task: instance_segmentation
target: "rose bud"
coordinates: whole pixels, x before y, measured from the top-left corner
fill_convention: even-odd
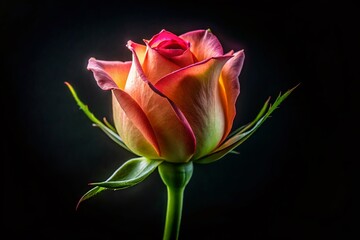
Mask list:
[[[178,36],[166,30],[163,30],[148,40],[144,40],[144,45],[129,40],[127,46],[132,53],[132,61],[105,61],[89,58],[88,69],[92,71],[99,87],[104,90],[112,90],[113,118],[116,129],[126,146],[136,154],[152,159],[159,159],[170,162],[186,162],[198,159],[214,151],[226,138],[231,130],[236,112],[235,104],[240,92],[239,77],[244,59],[244,54],[242,50],[236,52],[232,51],[224,54],[222,46],[217,37],[208,30],[196,30]]]

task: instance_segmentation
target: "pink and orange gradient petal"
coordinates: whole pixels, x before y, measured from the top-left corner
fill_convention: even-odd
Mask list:
[[[197,144],[197,151],[194,157],[199,157],[213,150],[219,143],[224,133],[225,118],[221,97],[219,93],[219,79],[223,65],[233,56],[231,55],[224,55],[215,58],[211,58],[201,62],[192,65],[186,68],[181,69],[166,76],[157,82],[156,87],[173,101],[181,109],[195,133]]]
[[[182,54],[178,56],[174,56],[170,58],[171,61],[180,67],[185,67],[192,64],[197,62],[197,60],[195,56],[194,56],[190,50],[191,49],[186,49]]]
[[[195,136],[191,127],[184,115],[174,102],[161,92],[148,80],[136,55],[136,52],[133,51],[133,64],[129,74],[129,79],[125,87],[125,91],[131,95],[144,111],[153,127],[159,143],[162,157],[169,161],[178,162],[188,161],[192,156],[195,151],[196,145],[196,141]]]
[[[190,43],[190,49],[191,51],[197,59],[198,61],[202,61],[208,59],[212,57],[215,57],[223,55],[223,49],[221,44],[216,36],[212,34],[209,30],[197,30],[195,31],[191,31],[179,36],[181,38]]]
[[[113,92],[114,95],[128,119],[142,134],[145,139],[150,143],[158,155],[161,156],[160,148],[154,131],[149,120],[144,112],[134,99],[127,93],[119,89],[114,89]],[[128,139],[132,137],[124,136],[124,140],[126,138]],[[113,112],[116,115],[122,113]],[[125,131],[125,135],[129,133],[129,131]],[[130,148],[133,146],[129,146]]]
[[[125,62],[115,61],[106,61],[98,60],[94,58],[90,58],[88,62],[87,69],[92,71],[99,87],[104,90],[114,89],[118,88],[120,89],[124,89],[130,68],[132,63],[129,61]]]
[[[130,40],[129,40],[126,45],[128,48],[132,48],[136,53],[141,64],[143,63],[145,58],[147,47],[144,45],[136,43]]]
[[[225,64],[221,73],[220,80],[221,90],[220,92],[222,96],[226,118],[225,132],[222,141],[227,137],[231,130],[236,113],[236,101],[240,93],[240,85],[238,77],[242,69],[245,57],[244,51],[242,50],[235,53],[233,58],[232,58]]]
[[[148,46],[147,49],[143,63],[141,65],[144,73],[149,81],[154,84],[155,83],[163,76],[168,74],[180,68],[177,64],[173,63],[170,59],[166,58],[159,53],[155,50]],[[139,61],[140,63],[140,58]]]
[[[151,125],[145,114],[138,104],[134,101],[130,95],[123,91],[124,89],[131,65],[131,62],[115,62],[101,61],[91,58],[89,60],[88,69],[92,71],[97,82],[100,88],[104,90],[113,90],[113,93],[122,109],[127,117],[127,121],[131,121],[134,126],[136,126],[139,131],[154,149],[159,156],[160,154],[160,148],[153,130]],[[114,112],[115,117],[118,112]],[[120,84],[115,84],[118,82]]]

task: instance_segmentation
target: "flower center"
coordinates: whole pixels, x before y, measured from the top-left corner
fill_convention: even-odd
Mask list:
[[[183,44],[179,44],[179,42],[174,40],[166,40],[168,41],[163,41],[156,47],[159,48],[167,49],[182,50],[186,50],[187,48],[187,46]]]
[[[173,39],[168,39],[170,40],[165,40],[160,42],[155,48],[160,54],[166,57],[173,57],[181,55],[187,50],[187,48],[186,44],[181,44],[183,43]]]

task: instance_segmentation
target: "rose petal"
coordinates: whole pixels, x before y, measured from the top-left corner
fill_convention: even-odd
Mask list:
[[[129,40],[126,46],[128,47],[130,46],[136,53],[138,57],[141,64],[142,64],[145,58],[146,50],[146,46],[141,44],[136,43],[130,40]]]
[[[147,155],[156,153],[155,157],[160,155],[160,149],[151,125],[145,114],[135,101],[126,93],[123,90],[125,86],[129,71],[131,66],[131,62],[113,62],[96,60],[94,57],[89,59],[88,69],[92,71],[99,86],[104,90],[113,90],[114,95],[118,101],[113,101],[114,119],[119,118],[123,113],[127,116],[125,120],[124,116],[121,121],[115,120],[115,124],[118,131],[126,141],[127,146],[136,153],[146,153]],[[119,123],[127,124],[130,130],[132,126],[133,131],[129,130],[126,130],[127,135],[123,136],[123,131],[119,130]],[[141,145],[143,150],[139,151],[134,147],[133,140],[139,141],[144,140]],[[142,135],[137,138],[132,138],[127,136],[133,136],[134,131],[137,131],[137,135]],[[121,106],[121,112],[120,107],[116,107],[117,105]],[[141,144],[137,143],[137,147]]]
[[[183,67],[185,67],[194,63],[198,61],[197,60],[195,56],[194,56],[190,50],[189,48],[182,53],[182,55],[177,56],[173,56],[170,60],[177,65],[182,68]]]
[[[154,50],[165,58],[174,63],[180,67],[184,67],[193,63],[196,62],[196,59],[192,53],[189,48],[190,44],[189,42],[185,41],[174,34],[163,29],[159,34],[155,35],[150,41],[145,40],[146,45],[147,43],[148,49]],[[153,63],[150,57],[149,63]],[[142,64],[142,65],[144,69],[144,65]]]
[[[242,50],[235,53],[233,58],[230,59],[224,66],[221,74],[220,81],[221,86],[223,91],[221,91],[223,100],[224,107],[226,114],[226,124],[225,131],[222,141],[226,138],[231,130],[236,113],[236,108],[235,104],[238,97],[240,93],[240,85],[238,77],[239,77],[243,64],[245,57],[244,51]]]
[[[117,102],[113,100],[113,108],[116,127],[119,131],[122,137],[126,143],[128,147],[136,153],[142,154],[146,154],[145,156],[149,157],[148,155],[154,152],[150,150],[156,150],[157,156],[161,156],[160,148],[153,129],[148,118],[141,108],[131,96],[127,93],[119,89],[114,89],[113,94],[117,101]],[[116,107],[118,103],[121,107],[121,111]],[[127,119],[125,119],[123,114],[122,116],[122,110],[126,115]],[[149,142],[153,148],[154,149],[150,149]],[[143,139],[146,139],[148,142],[144,142]],[[126,129],[122,128],[126,125]],[[138,136],[141,134],[143,136]]]
[[[229,55],[224,55],[215,58],[211,58],[201,62],[192,65],[186,68],[181,69],[166,76],[157,82],[156,87],[158,89],[175,102],[175,103],[182,111],[192,127],[196,136],[197,146],[196,152],[194,158],[200,157],[208,153],[218,145],[224,133],[225,121],[224,111],[219,91],[219,79],[223,65],[233,56]]]
[[[196,141],[194,134],[186,118],[174,102],[156,88],[147,78],[140,64],[135,51],[130,48],[133,52],[133,64],[130,70],[129,77],[124,90],[133,97],[144,111],[153,127],[157,139],[159,143],[161,153],[162,153],[161,157],[174,162],[183,162],[189,160],[195,151]]]
[[[148,47],[145,55],[144,60],[141,66],[146,77],[150,82],[155,83],[163,76],[176,70],[180,68],[181,67],[171,61],[171,60],[164,57],[155,50],[149,47]],[[131,44],[130,47],[132,47]]]
[[[216,36],[212,34],[209,30],[197,30],[195,31],[191,31],[179,36],[181,38],[190,43],[190,49],[191,51],[197,59],[198,61],[202,61],[209,58],[223,55],[223,49],[221,44]]]
[[[94,58],[89,58],[87,69],[92,71],[99,87],[104,90],[115,89],[117,88],[122,89],[124,88],[128,75],[130,69],[131,63],[130,61],[126,62],[114,61],[107,61],[97,60]]]
[[[161,32],[155,35],[148,41],[147,42],[150,47],[155,48],[159,46],[159,44],[160,44],[167,40],[172,42],[172,43],[176,42],[176,46],[177,45],[181,47],[181,49],[186,50],[188,47],[188,43],[181,38],[174,34],[170,32],[163,29]]]

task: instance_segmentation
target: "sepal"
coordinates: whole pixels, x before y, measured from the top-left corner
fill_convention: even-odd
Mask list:
[[[162,160],[154,160],[148,159],[144,157],[137,158],[131,159],[126,162],[117,170],[113,174],[110,178],[105,181],[101,182],[97,182],[91,183],[89,185],[102,187],[114,190],[124,189],[135,185],[141,182],[153,172],[162,162]]]
[[[65,82],[65,83],[69,89],[73,97],[77,103],[80,108],[85,114],[93,123],[93,126],[99,127],[106,135],[116,143],[125,149],[131,152],[132,152],[125,144],[122,140],[121,138],[116,132],[115,128],[104,118],[104,123],[97,119],[93,113],[91,113],[87,105],[84,104],[79,98],[74,88],[67,82]]]
[[[253,121],[239,128],[229,135],[226,141],[217,148],[211,153],[199,159],[195,160],[196,163],[207,164],[219,160],[227,154],[231,152],[251,136],[265,121],[271,114],[275,109],[277,109],[281,102],[283,102],[298,85],[287,91],[283,94],[280,92],[273,104],[270,104],[270,97],[269,97],[256,117]]]
[[[143,157],[135,158],[129,160],[119,167],[106,181],[93,183],[88,184],[92,186],[95,186],[81,197],[78,203],[76,208],[78,208],[79,204],[84,201],[103,191],[108,189],[115,190],[125,189],[126,188],[131,187],[141,182],[147,178],[162,162],[161,160],[153,160]]]

